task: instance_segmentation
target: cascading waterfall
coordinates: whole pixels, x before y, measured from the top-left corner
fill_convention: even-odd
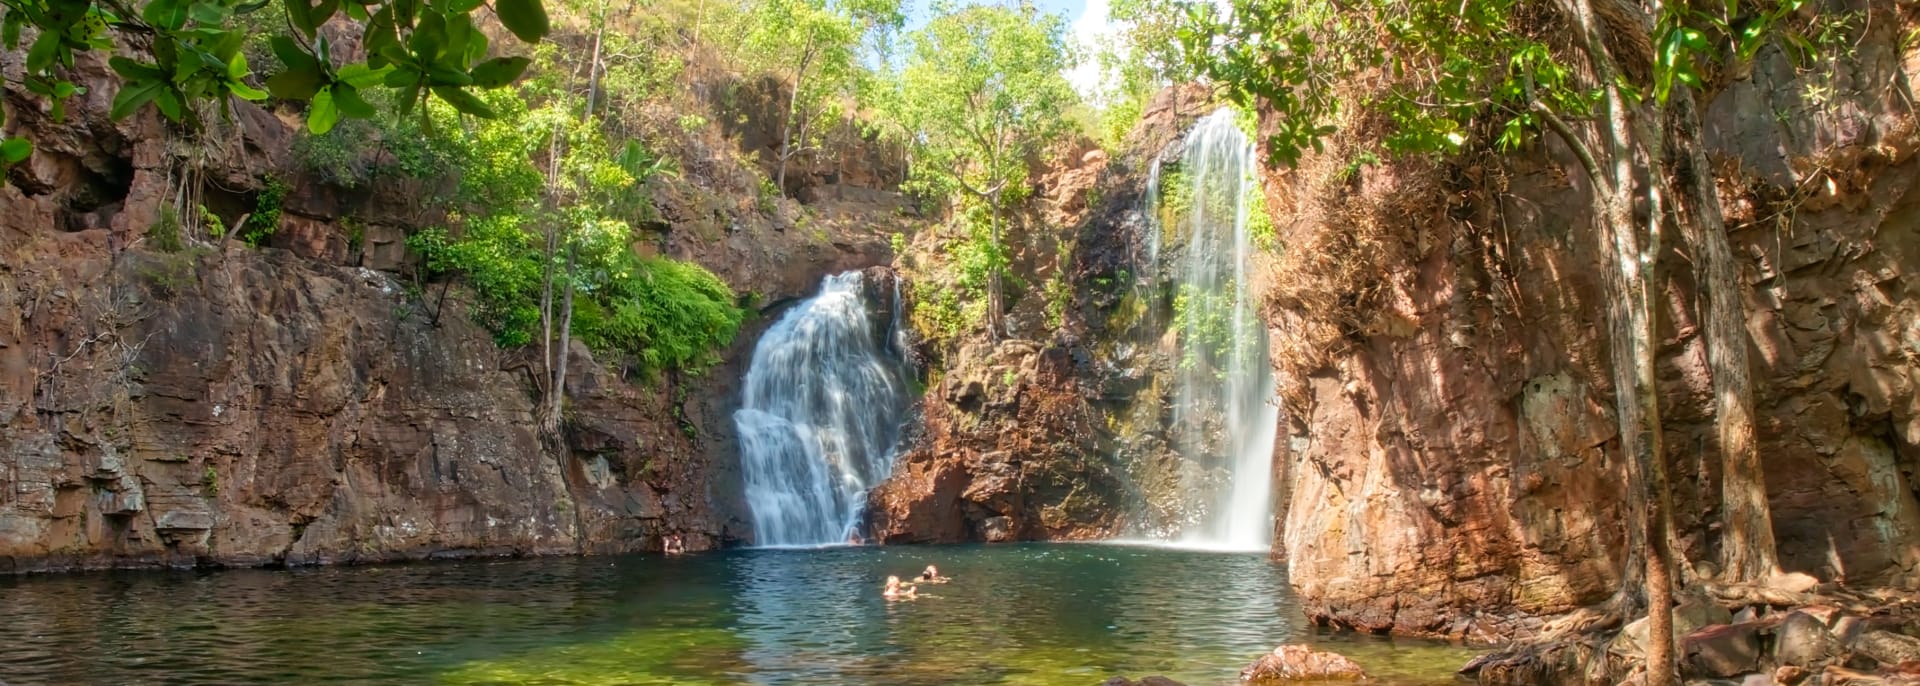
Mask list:
[[[1184,486],[1202,502],[1193,503],[1176,539],[1182,544],[1239,549],[1269,549],[1272,536],[1271,475],[1277,416],[1265,325],[1257,317],[1249,289],[1249,269],[1254,250],[1249,228],[1250,200],[1256,192],[1253,143],[1237,126],[1235,112],[1224,108],[1200,120],[1188,136],[1180,166],[1182,189],[1168,189],[1184,197],[1186,206],[1175,216],[1177,236],[1185,236],[1184,254],[1173,258],[1174,322],[1179,338],[1173,419],[1174,448],[1204,469],[1208,477]]]
[[[806,546],[845,543],[856,527],[868,490],[888,476],[907,403],[900,343],[897,285],[887,331],[877,331],[863,294],[867,286],[859,271],[826,277],[818,294],[787,311],[757,343],[745,381],[742,407],[735,412],[746,492],[759,546]]]

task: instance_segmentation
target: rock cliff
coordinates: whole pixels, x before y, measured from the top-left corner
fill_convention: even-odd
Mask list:
[[[1260,273],[1283,417],[1274,459],[1278,519],[1274,547],[1314,620],[1368,631],[1495,638],[1538,630],[1540,618],[1603,602],[1617,592],[1628,541],[1602,290],[1586,182],[1570,152],[1550,139],[1518,152],[1481,151],[1438,162],[1372,162],[1369,124],[1358,121],[1327,150],[1265,180],[1277,238]],[[1706,134],[1745,291],[1763,460],[1783,566],[1833,583],[1915,585],[1920,573],[1920,277],[1915,118],[1905,98],[1920,57],[1884,22],[1873,24],[1832,74],[1800,69],[1776,49],[1763,52],[1752,72],[1713,91],[1703,107]],[[891,541],[1001,540],[1150,532],[1167,511],[1169,475],[1187,467],[1167,447],[1168,365],[1149,338],[1170,313],[1143,311],[1128,285],[1146,237],[1143,192],[1153,164],[1209,106],[1203,92],[1176,88],[1157,99],[1123,151],[1093,167],[1068,161],[1041,199],[1013,265],[1030,287],[1010,318],[1021,341],[948,349],[899,473],[874,496],[876,533]],[[1679,539],[1697,577],[1714,576],[1721,502],[1711,391],[1692,250],[1676,238],[1661,258],[1672,278],[1661,317],[1660,384]],[[1063,272],[1073,289],[1060,319],[1041,325],[1042,283]],[[1084,497],[1112,510],[1074,510]]]
[[[1534,618],[1604,601],[1617,590],[1625,546],[1625,517],[1600,278],[1585,180],[1568,152],[1550,141],[1514,155],[1467,155],[1443,164],[1348,165],[1360,149],[1352,137],[1296,172],[1270,181],[1282,247],[1269,300],[1285,420],[1275,462],[1290,485],[1276,546],[1313,618],[1371,631],[1490,636],[1530,631]],[[1748,308],[1761,454],[1783,566],[1829,581],[1910,586],[1920,579],[1920,399],[1920,295],[1914,114],[1896,93],[1911,92],[1915,52],[1901,52],[1894,28],[1877,25],[1831,76],[1797,69],[1777,51],[1764,52],[1751,74],[1712,94],[1703,114]],[[1711,387],[1691,248],[1675,240],[1661,258],[1672,278],[1660,324],[1660,389],[1680,541],[1701,577],[1714,574],[1720,497]]]
[[[105,117],[117,85],[101,64],[83,60],[74,79],[88,89],[57,122],[37,96],[15,91],[19,54],[0,55],[12,133],[33,139],[37,152],[0,185],[0,572],[119,566],[291,564],[655,549],[665,533],[685,533],[692,548],[748,538],[731,441],[734,389],[757,334],[785,304],[814,290],[822,274],[889,262],[887,235],[902,226],[896,171],[824,179],[805,166],[811,204],[754,199],[754,174],[718,125],[688,130],[674,142],[689,163],[685,174],[652,190],[662,216],[635,248],[701,262],[762,307],[709,374],[643,379],[600,363],[576,344],[564,446],[543,445],[534,423],[534,372],[469,320],[458,288],[441,313],[416,290],[402,238],[434,218],[419,215],[414,184],[359,190],[338,188],[288,161],[296,121],[244,104],[204,139],[190,140],[146,112],[118,124]],[[188,187],[231,225],[263,193],[269,176],[288,180],[279,230],[258,250],[235,240],[192,240],[170,252],[144,238]],[[739,126],[752,117],[714,116]],[[855,148],[851,158],[882,159]]]

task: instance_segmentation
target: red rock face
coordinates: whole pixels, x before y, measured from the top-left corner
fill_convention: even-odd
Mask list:
[[[10,134],[24,133],[36,144],[33,160],[0,183],[0,573],[85,567],[352,562],[439,557],[657,550],[664,534],[683,534],[691,550],[745,537],[731,440],[733,392],[763,321],[751,322],[709,374],[632,378],[575,346],[563,446],[543,443],[533,422],[536,364],[499,348],[466,316],[458,288],[437,319],[394,272],[411,264],[402,243],[407,227],[430,223],[410,182],[348,192],[322,184],[288,162],[293,124],[244,103],[237,106],[235,129],[208,133],[205,205],[233,222],[272,173],[289,182],[281,223],[264,250],[204,239],[167,254],[145,237],[177,192],[169,131],[148,111],[116,125],[104,115],[117,86],[104,66],[83,59],[75,79],[89,88],[60,123],[20,102],[39,102],[6,80]],[[823,273],[886,263],[900,198],[885,188],[865,188],[857,200],[821,200],[808,230],[796,229],[797,205],[774,199],[772,211],[732,203],[747,176],[727,151],[696,146],[718,133],[688,143],[688,173],[654,189],[665,221],[640,239],[647,248],[706,265],[764,306],[811,293]]]
[[[1119,499],[1122,491],[1115,468],[1095,448],[1091,415],[1064,348],[1039,349],[1031,342],[1009,341],[996,348],[976,344],[965,349],[922,404],[923,412],[892,477],[870,495],[870,526],[874,539],[886,543],[1088,539],[1116,535],[1124,505]]]
[[[1624,558],[1626,517],[1604,326],[1607,310],[1583,176],[1562,147],[1550,141],[1525,157],[1460,162],[1442,169],[1443,189],[1415,183],[1420,170],[1403,164],[1365,169],[1338,193],[1366,207],[1426,207],[1393,222],[1377,306],[1345,331],[1325,357],[1298,356],[1275,344],[1286,415],[1276,462],[1290,485],[1279,544],[1309,614],[1321,621],[1373,631],[1489,636],[1528,631],[1527,616],[1561,612],[1604,600],[1616,591]],[[1906,106],[1862,95],[1816,113],[1793,98],[1803,85],[1785,65],[1762,63],[1751,81],[1736,82],[1705,112],[1746,299],[1763,462],[1783,566],[1828,580],[1912,584],[1920,580],[1920,511],[1915,478],[1920,462],[1920,277],[1920,219],[1910,192],[1920,178]],[[1719,457],[1715,452],[1711,388],[1689,248],[1669,242],[1659,368],[1667,454],[1684,553],[1707,574],[1718,554]],[[1282,243],[1305,247],[1355,226],[1348,217],[1332,214],[1304,187],[1276,181]],[[1308,330],[1295,285],[1281,284],[1271,312],[1278,342]],[[1877,32],[1862,53],[1853,78],[1893,79],[1900,58]],[[1768,204],[1770,183],[1811,189],[1803,204]],[[1787,124],[1765,112],[1804,113]]]

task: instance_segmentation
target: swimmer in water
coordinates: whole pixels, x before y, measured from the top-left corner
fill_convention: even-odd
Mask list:
[[[886,581],[883,597],[891,599],[911,598],[915,597],[915,589],[910,585],[903,585],[898,576],[889,576]]]
[[[929,565],[915,580],[923,583],[945,583],[951,579],[940,576],[935,566]]]

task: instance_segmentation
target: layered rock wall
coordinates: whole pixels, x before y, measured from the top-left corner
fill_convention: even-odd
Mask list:
[[[714,370],[641,377],[574,347],[563,445],[545,445],[533,423],[538,361],[500,348],[467,317],[461,288],[439,303],[440,283],[419,291],[402,241],[407,231],[438,219],[419,213],[419,183],[353,190],[329,186],[290,159],[297,115],[278,116],[245,104],[198,140],[169,129],[150,111],[113,123],[105,115],[118,85],[102,64],[83,59],[74,78],[88,89],[57,122],[39,98],[7,86],[8,134],[31,138],[36,154],[0,183],[0,573],[84,567],[291,564],[657,549],[662,535],[679,532],[696,549],[749,538],[734,465],[731,413],[752,342],[785,304],[814,290],[823,274],[888,262],[887,234],[902,227],[899,195],[884,187],[807,204],[740,193],[756,178],[728,149],[718,126],[686,133],[687,173],[650,189],[662,219],[638,235],[635,250],[694,260],[717,272],[758,309]],[[148,236],[167,208],[191,197],[233,225],[272,176],[290,185],[280,224],[262,249],[191,233],[170,253]],[[0,68],[17,85],[18,53],[3,53]]]
[[[1586,182],[1568,151],[1550,140],[1523,154],[1469,156],[1434,168],[1411,163],[1364,167],[1347,183],[1319,185],[1310,171],[1274,181],[1283,251],[1270,310],[1286,417],[1276,462],[1291,487],[1277,544],[1311,616],[1368,630],[1486,636],[1525,632],[1531,617],[1599,603],[1616,592],[1624,559],[1626,511],[1604,320],[1607,312]],[[1920,170],[1908,101],[1914,55],[1899,51],[1889,7],[1874,6],[1878,22],[1832,77],[1798,69],[1779,52],[1763,53],[1752,75],[1713,93],[1704,115],[1747,305],[1761,455],[1783,566],[1831,581],[1910,585],[1920,580],[1920,401],[1915,392],[1920,376]],[[1693,249],[1675,240],[1660,258],[1671,279],[1660,315],[1660,388],[1679,536],[1696,572],[1711,576],[1718,546],[1719,465]],[[1369,255],[1372,275],[1331,319],[1314,308],[1320,285],[1302,281],[1303,261],[1357,235],[1381,244],[1338,254]]]

